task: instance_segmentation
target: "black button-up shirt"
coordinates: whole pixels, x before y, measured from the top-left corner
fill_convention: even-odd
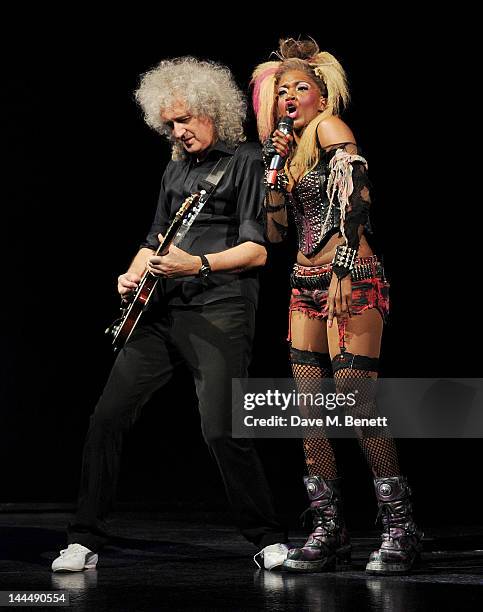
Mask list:
[[[210,150],[204,159],[198,163],[192,155],[186,159],[169,162],[164,173],[154,221],[145,242],[140,245],[155,250],[159,247],[158,233],[164,234],[179,207],[190,194],[203,188],[202,182],[209,174],[221,156],[234,155],[232,160],[219,183],[178,247],[193,255],[221,252],[247,241],[264,244],[264,237],[262,204],[264,196],[263,174],[264,170],[259,146],[254,143],[241,143],[236,150],[219,141]],[[258,292],[257,274],[255,270],[249,270],[239,273],[212,272],[205,280],[197,277],[183,277],[176,279],[162,279],[158,282],[157,295],[153,295],[154,304],[161,300],[170,306],[198,306],[223,299],[242,296],[256,304]]]

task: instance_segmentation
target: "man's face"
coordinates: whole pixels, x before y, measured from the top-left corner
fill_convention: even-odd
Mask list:
[[[184,101],[178,101],[161,113],[161,118],[172,131],[174,138],[183,145],[185,151],[198,156],[209,148],[215,142],[215,132],[213,122],[209,117],[197,116],[192,115]]]

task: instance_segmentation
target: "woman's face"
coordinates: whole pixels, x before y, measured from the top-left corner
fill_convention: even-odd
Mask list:
[[[326,106],[326,98],[322,96],[320,90],[314,81],[304,71],[298,70],[289,70],[282,74],[279,80],[277,91],[278,103],[277,101],[278,117],[288,116],[294,119],[294,129],[296,132],[304,129]]]

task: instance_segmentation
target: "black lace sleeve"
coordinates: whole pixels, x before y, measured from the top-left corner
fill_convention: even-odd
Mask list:
[[[345,227],[344,227],[348,245],[352,248],[358,249],[360,240],[359,235],[359,227],[364,226],[368,223],[369,215],[369,208],[371,203],[370,194],[370,185],[367,174],[367,167],[365,163],[360,161],[354,161],[352,164],[352,172],[353,190],[349,198],[350,209],[346,212]]]
[[[280,171],[277,178],[277,183],[273,188],[267,185],[266,178],[271,159],[276,152],[270,137],[263,143],[262,150],[262,156],[265,167],[265,177],[266,193],[264,201],[265,217],[265,232],[267,240],[271,243],[278,243],[283,241],[287,238],[288,224],[288,219],[286,203],[286,195],[285,187],[287,180],[284,172]]]
[[[288,224],[288,219],[286,203],[286,194],[283,192],[267,189],[265,199],[265,231],[267,240],[272,243],[278,243],[283,241],[287,238]]]
[[[370,200],[370,185],[367,173],[367,161],[358,154],[356,144],[347,144],[342,147],[337,148],[331,158],[329,164],[330,171],[327,188],[327,192],[331,204],[336,205],[340,210],[340,230],[345,239],[346,245],[352,249],[358,250],[359,244],[359,227],[367,225],[369,214]]]

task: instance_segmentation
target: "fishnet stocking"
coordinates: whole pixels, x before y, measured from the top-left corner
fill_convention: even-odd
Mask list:
[[[303,446],[308,475],[317,475],[321,476],[325,479],[333,479],[337,478],[337,467],[334,452],[331,444],[328,438],[321,436],[320,428],[318,428],[317,436],[307,435],[304,439]],[[293,378],[296,380],[299,393],[310,393],[315,394],[320,392],[320,379],[329,377],[333,374],[330,369],[310,364],[300,363],[292,361],[292,368]],[[315,418],[322,416],[315,406],[307,407],[299,406],[303,416]]]
[[[394,440],[385,432],[385,428],[381,427],[379,432],[371,432],[370,437],[358,428],[356,430],[361,448],[370,467],[377,478],[390,477],[400,474],[397,450]],[[377,407],[375,399],[375,382],[377,378],[377,373],[363,370],[343,368],[337,371],[334,376],[337,392],[348,393],[356,387],[358,391],[356,407],[350,411],[356,418],[374,418],[378,416]],[[368,379],[366,386],[356,383],[362,379]],[[374,380],[373,384],[369,379]]]

